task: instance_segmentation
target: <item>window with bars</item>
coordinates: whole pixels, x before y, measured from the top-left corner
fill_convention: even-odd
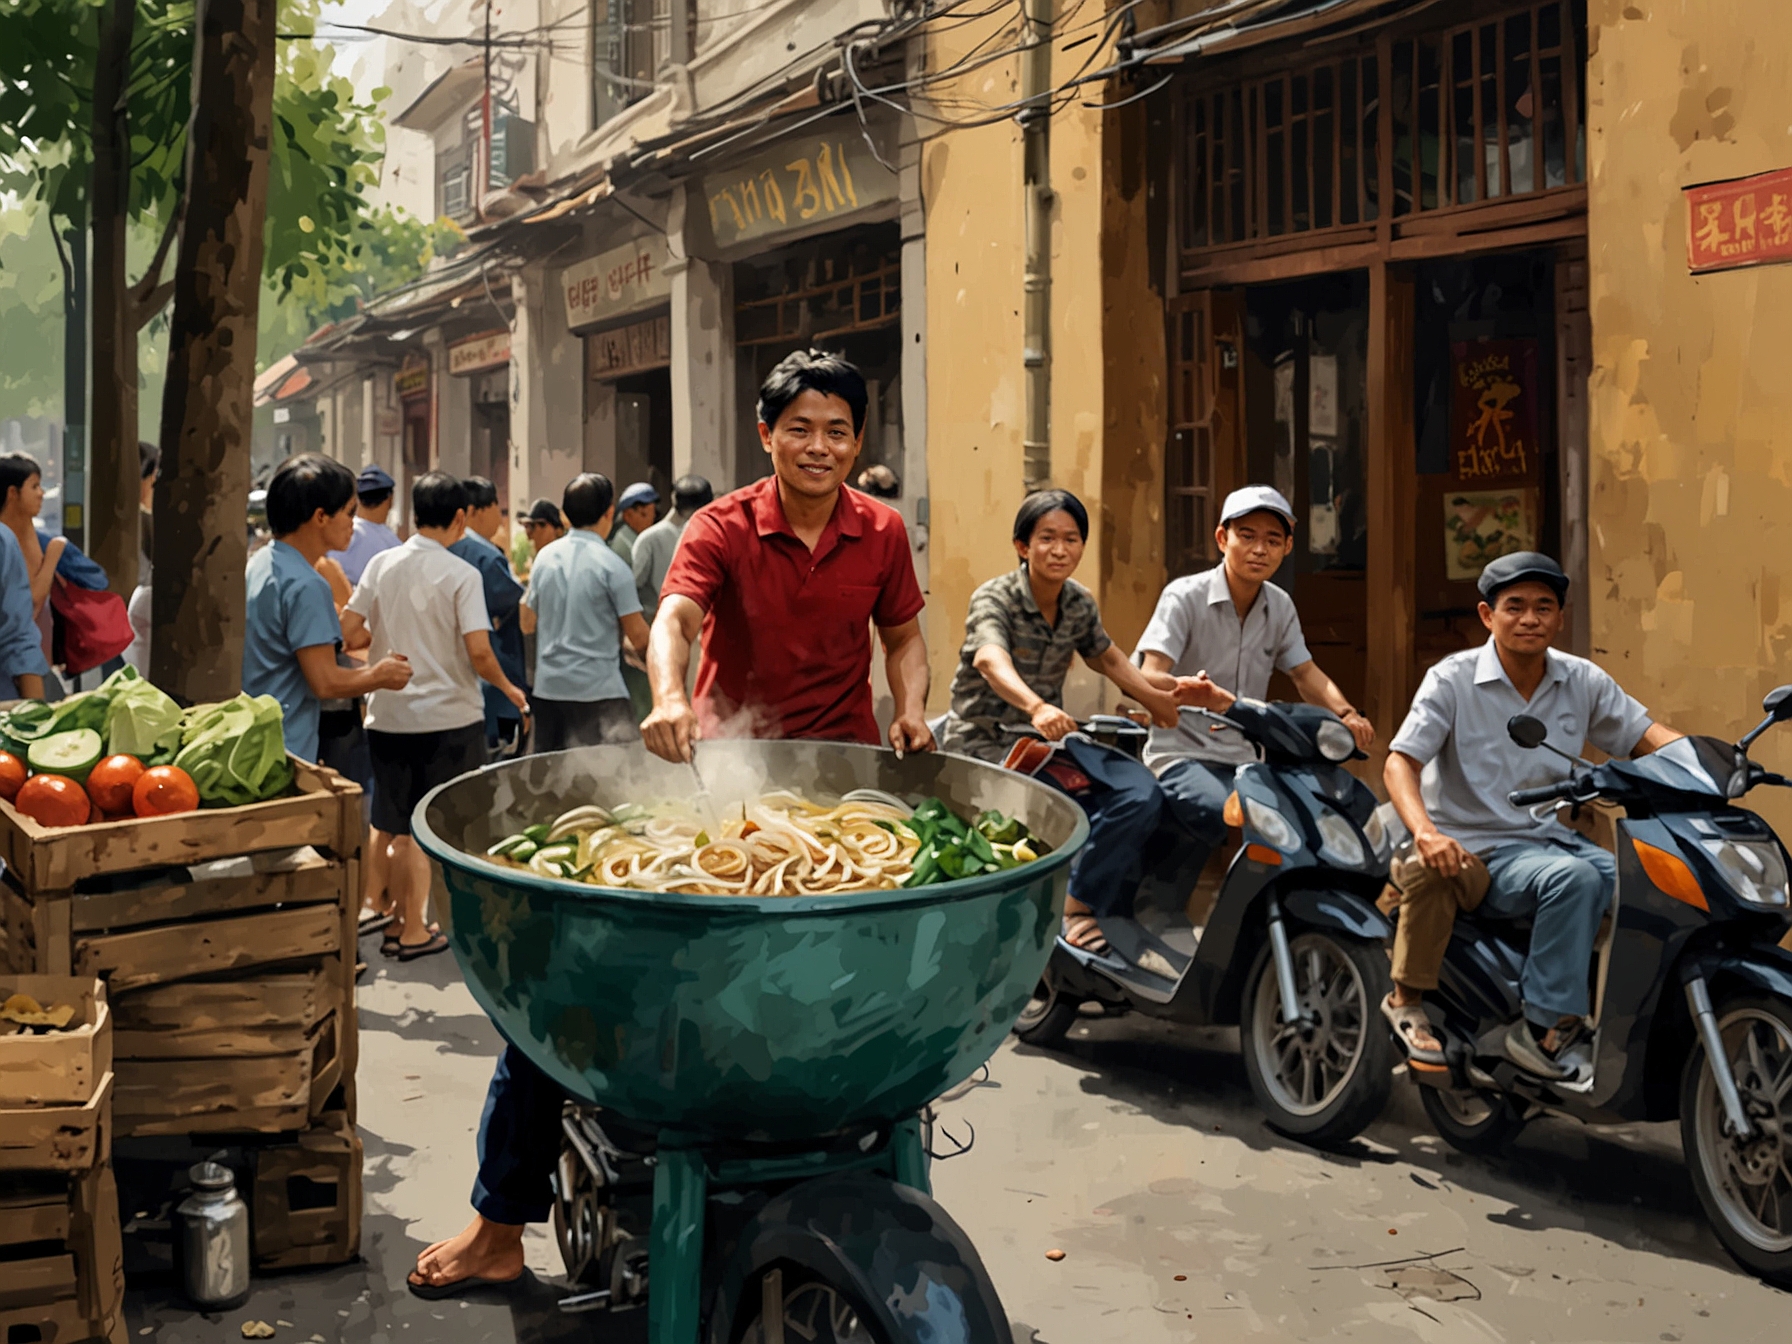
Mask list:
[[[1184,253],[1369,224],[1379,218],[1381,115],[1392,119],[1391,212],[1395,219],[1585,183],[1584,49],[1586,0],[1547,0],[1422,36],[1399,38],[1378,52],[1362,52],[1217,87],[1198,78],[1183,80],[1176,113],[1181,151],[1177,236]]]
[[[1336,61],[1214,90],[1189,81],[1181,109],[1186,151],[1181,243],[1188,250],[1371,222],[1377,217],[1376,126],[1378,71],[1373,54]]]
[[[673,24],[675,13],[690,31],[696,23],[696,0],[588,0],[591,7],[593,67],[593,95],[594,127],[651,93],[660,74],[673,58]]]
[[[1388,82],[1394,131],[1393,213],[1400,216],[1549,190],[1585,182],[1585,124],[1581,45],[1576,39],[1587,23],[1584,0],[1551,0],[1494,18],[1393,44]]]
[[[737,304],[735,338],[739,346],[817,341],[891,325],[900,319],[900,256],[870,258],[854,257],[841,268],[831,258],[818,260],[811,275],[784,292],[765,297],[744,298]]]

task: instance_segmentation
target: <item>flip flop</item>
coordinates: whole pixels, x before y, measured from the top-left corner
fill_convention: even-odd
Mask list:
[[[1079,950],[1098,956],[1104,955],[1111,950],[1110,945],[1101,931],[1097,917],[1092,914],[1066,914],[1063,921],[1062,936],[1066,942]]]
[[[407,962],[448,950],[449,942],[445,935],[436,931],[429,940],[422,944],[411,946],[401,944],[394,955],[400,962]]]
[[[502,1294],[517,1290],[527,1279],[530,1273],[526,1270],[510,1280],[492,1280],[477,1276],[470,1276],[444,1284],[434,1285],[413,1283],[407,1274],[406,1285],[412,1295],[427,1301],[437,1301],[451,1299],[476,1291],[496,1292]]]
[[[1421,1006],[1414,1004],[1395,1006],[1390,993],[1381,1001],[1381,1012],[1392,1027],[1396,1037],[1407,1054],[1409,1063],[1422,1068],[1447,1069],[1447,1060],[1441,1051],[1419,1047],[1415,1040],[1417,1030],[1422,1028],[1435,1037],[1436,1031]]]
[[[389,933],[381,940],[380,949],[380,954],[388,958],[397,956],[401,945],[399,937],[395,934]]]
[[[394,916],[391,912],[383,913],[363,909],[360,913],[358,924],[358,936],[364,936],[388,927],[394,921]]]

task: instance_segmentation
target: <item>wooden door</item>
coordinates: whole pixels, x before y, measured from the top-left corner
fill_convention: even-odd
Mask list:
[[[1168,302],[1170,434],[1165,456],[1165,553],[1169,576],[1177,577],[1211,566],[1216,558],[1213,536],[1223,494],[1242,483],[1244,471],[1244,422],[1241,383],[1243,305],[1239,291],[1207,289],[1179,295]]]

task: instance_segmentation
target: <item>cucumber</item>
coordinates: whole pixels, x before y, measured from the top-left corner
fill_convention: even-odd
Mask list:
[[[104,744],[99,733],[91,729],[81,728],[52,734],[32,743],[27,752],[27,764],[37,773],[64,775],[84,783],[90,771],[104,755]]]

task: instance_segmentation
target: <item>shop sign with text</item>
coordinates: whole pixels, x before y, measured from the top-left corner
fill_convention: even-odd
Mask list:
[[[414,359],[405,361],[395,377],[395,390],[402,400],[410,400],[426,396],[429,390],[430,368],[428,359]]]
[[[1458,341],[1452,344],[1451,454],[1450,473],[1453,484],[1468,486],[1487,486],[1536,482],[1538,465],[1538,410],[1537,341],[1531,338]]]
[[[670,320],[666,315],[586,337],[589,376],[600,379],[611,378],[668,365],[671,357]]]
[[[511,352],[511,335],[508,329],[498,329],[459,341],[448,347],[449,371],[452,375],[466,375],[486,369],[508,364]]]
[[[775,146],[745,161],[738,169],[709,175],[702,181],[715,242],[721,247],[764,239],[831,219],[848,217],[871,207],[895,201],[898,196],[898,176],[875,157],[862,137],[842,136]]]
[[[1695,273],[1792,260],[1792,169],[1782,169],[1752,176],[1685,188],[1688,211],[1688,266]]]
[[[665,239],[651,235],[622,245],[567,268],[561,278],[568,327],[576,329],[622,316],[669,298],[672,280],[666,270],[667,254]]]

